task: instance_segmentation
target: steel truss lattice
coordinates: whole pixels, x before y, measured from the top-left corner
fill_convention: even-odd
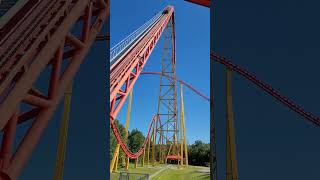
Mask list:
[[[160,93],[158,99],[158,107],[157,114],[160,118],[155,127],[154,131],[155,135],[153,138],[154,145],[153,150],[153,162],[159,160],[160,163],[166,163],[168,159],[174,159],[178,160],[179,154],[179,139],[178,120],[177,103],[176,80],[176,70],[175,47],[175,37],[174,20],[172,17],[167,25],[163,35],[164,39],[164,46],[162,58],[162,69],[160,79]],[[168,78],[168,76],[175,77],[173,78]]]

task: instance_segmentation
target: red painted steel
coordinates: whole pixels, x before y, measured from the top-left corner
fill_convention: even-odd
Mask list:
[[[135,44],[134,48],[130,49],[130,51],[120,58],[115,65],[111,66],[110,69],[110,120],[113,121],[119,112],[128,95],[139,76],[149,57],[151,53],[158,41],[162,33],[170,19],[174,19],[174,9],[171,5],[166,8],[166,13],[163,13],[159,20],[139,42]]]
[[[203,6],[208,7],[210,7],[210,0],[184,0],[188,2],[189,2]]]
[[[184,81],[180,80],[181,79],[176,79],[176,81],[181,82],[179,83],[183,84],[198,95],[208,101],[210,101],[210,98],[206,96],[199,91],[197,90],[189,84]],[[156,75],[161,76],[161,72],[141,72],[141,75]],[[173,79],[175,78],[172,76],[166,75],[162,75],[167,77]]]
[[[159,120],[159,122],[161,122],[159,118],[159,116],[154,116],[152,119],[152,121],[149,126],[148,133],[144,142],[140,149],[135,153],[130,152],[130,151],[122,139],[118,130],[116,126],[115,121],[110,121],[111,125],[111,128],[115,136],[118,143],[120,144],[121,148],[128,157],[132,159],[135,159],[141,156],[143,152],[143,150],[147,147],[145,146],[148,142],[148,140],[150,135],[150,131],[154,123]],[[210,101],[209,98],[204,95],[189,84],[181,80],[178,79],[176,80],[183,84],[194,92],[201,97],[208,101]],[[161,72],[141,72],[140,75],[161,75]],[[175,77],[169,76],[165,76],[169,78],[173,78]]]
[[[119,58],[115,64],[110,67],[110,125],[113,132],[120,146],[123,151],[129,158],[136,159],[142,154],[148,139],[151,128],[156,116],[153,119],[150,125],[147,137],[142,147],[135,153],[130,152],[126,145],[123,142],[114,121],[129,93],[133,87],[148,59],[152,51],[156,45],[162,33],[170,20],[171,18],[174,23],[174,8],[171,6],[166,7],[161,16],[155,25],[150,29],[146,35],[133,45],[133,47],[128,50],[129,52],[124,53],[124,55]],[[173,52],[175,54],[175,47]]]
[[[277,91],[269,85],[260,80],[246,70],[234,64],[229,60],[220,56],[213,52],[210,52],[210,57],[212,60],[217,62],[236,72],[246,79],[252,82],[264,91],[289,108],[317,126],[320,126],[320,118],[316,116],[311,113],[307,112],[300,106],[288,98],[282,95]]]
[[[13,29],[4,35],[2,33],[0,39],[1,46],[0,57],[0,127],[4,134],[0,154],[0,162],[1,166],[0,180],[3,177],[9,177],[16,180],[27,162],[54,112],[65,90],[74,77],[91,46],[94,42],[105,21],[109,15],[109,0],[58,0],[54,1],[50,0],[35,1],[29,0],[34,3],[27,10],[22,8],[25,14],[20,20],[12,21],[8,24]],[[24,135],[20,143],[13,154],[12,144],[15,138],[15,132],[17,124],[33,119],[31,126]],[[46,93],[42,92],[35,87],[35,82],[41,75],[40,73],[47,69],[51,69],[51,73],[48,79],[48,90]],[[76,23],[82,25],[82,31],[79,37],[71,34],[71,30]],[[20,113],[19,107],[28,105],[29,109]],[[62,62],[67,62],[67,65],[62,69]]]
[[[144,142],[140,149],[137,152],[133,153],[130,151],[122,139],[115,123],[115,121],[110,121],[111,125],[111,128],[114,134],[117,141],[120,145],[121,148],[128,158],[135,159],[141,156],[144,151],[145,148],[147,143],[148,143],[149,138],[151,129],[152,129],[154,123],[158,120],[159,120],[159,116],[155,115],[156,116],[153,116],[152,120],[149,126],[148,133]]]

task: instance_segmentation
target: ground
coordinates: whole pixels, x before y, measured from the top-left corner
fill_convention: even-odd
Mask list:
[[[128,173],[138,173],[136,174],[130,174],[130,180],[135,180],[147,176],[144,174],[149,174],[150,178],[150,180],[209,180],[210,178],[209,173],[210,175],[210,171],[209,167],[193,166],[184,167],[180,168],[176,165],[158,165],[154,167],[150,165],[143,167],[142,168],[140,164],[139,163],[140,167],[134,168],[134,164],[130,164],[130,167]],[[120,177],[120,172],[125,172],[121,167],[117,173],[112,173],[111,176],[111,180],[120,180],[119,175]]]

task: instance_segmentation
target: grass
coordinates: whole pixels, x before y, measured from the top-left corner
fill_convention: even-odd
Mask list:
[[[161,169],[162,167],[163,169],[163,165],[158,165],[154,167],[150,165],[146,165],[143,167],[141,167],[141,163],[140,165],[139,163],[137,168],[134,168],[134,164],[132,163],[130,163],[129,166],[129,170],[127,171],[123,168],[118,167],[118,172],[112,173],[111,172],[110,179],[113,180],[118,180],[120,175],[120,172],[136,173],[141,174],[147,174],[151,175],[155,173]],[[137,177],[141,177],[143,175],[130,175],[130,180],[133,179],[137,179]]]
[[[151,178],[151,180],[208,180],[210,179],[209,172],[209,167],[193,166],[184,167],[179,169],[177,165],[168,165],[170,166],[162,165],[158,165],[154,167],[150,165],[149,166],[141,167],[141,165],[136,168],[134,168],[134,164],[130,164],[129,167],[129,173],[140,173],[136,175],[135,174],[131,175],[130,176],[130,180],[134,180],[137,179],[143,175],[138,175],[141,174],[149,174],[149,175],[156,174]],[[111,173],[111,180],[118,180],[121,172],[126,171],[122,168],[119,168],[117,173]],[[167,168],[157,174],[156,175],[157,172],[165,168]]]
[[[207,167],[192,166],[184,167],[180,169],[177,168],[177,166],[172,166],[172,167],[160,173],[151,179],[154,180],[209,180],[210,178],[209,168]]]

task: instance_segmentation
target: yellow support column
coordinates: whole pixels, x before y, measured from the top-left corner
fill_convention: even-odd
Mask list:
[[[113,157],[110,164],[110,172],[111,174],[113,170],[117,168],[115,167],[117,164],[117,159],[119,154],[120,144],[117,144],[115,151],[113,155]]]
[[[71,103],[72,89],[72,83],[70,83],[66,90],[64,94],[64,109],[60,127],[60,131],[59,136],[57,151],[56,160],[55,171],[54,176],[54,180],[62,180],[63,178],[63,172],[65,156],[67,139],[68,130],[69,116]]]
[[[110,164],[110,173],[114,170],[116,171],[117,169],[119,156],[120,144],[117,144],[112,160]],[[128,135],[128,128],[130,120],[131,109],[132,97],[132,91],[133,91],[132,89],[130,93],[129,100],[127,114],[125,128],[125,135],[124,139],[127,139]],[[128,166],[126,164],[126,171]],[[124,158],[126,157],[121,157]]]
[[[137,168],[138,162],[138,158],[136,158],[135,161],[134,168]]]
[[[156,162],[155,155],[155,150],[156,136],[155,138],[156,132],[156,127],[157,121],[156,119],[153,127],[153,131],[152,138],[153,136],[152,149],[152,164],[154,167]]]
[[[128,129],[130,120],[131,110],[132,100],[133,88],[130,92],[129,97],[129,101],[128,106],[126,119],[125,130],[125,135],[124,139],[128,139]],[[127,156],[127,160],[126,162],[127,164],[128,163],[127,165],[126,163],[126,170],[128,170],[129,165],[129,158]],[[124,161],[125,157],[123,155],[122,159],[124,159],[121,161]]]
[[[188,150],[186,140],[186,128],[185,123],[184,108],[184,102],[183,91],[182,84],[180,84],[181,88],[180,86],[181,92],[181,104],[182,124],[181,126],[183,127],[183,142],[184,146],[185,160],[185,165],[188,166]]]
[[[226,146],[226,160],[227,158],[226,167],[226,179],[229,180],[238,180],[238,172],[236,156],[235,131],[234,133],[234,129],[233,113],[232,94],[232,70],[228,69],[227,68],[226,75],[226,89],[227,97],[226,95],[227,110],[227,114],[226,137],[227,141]]]
[[[115,166],[114,167],[114,171],[117,172],[118,166],[119,156],[119,152],[118,155],[116,157]]]
[[[183,143],[184,141],[183,136],[184,138],[183,133],[184,133],[183,128],[183,94],[182,85],[180,82],[180,158],[181,156],[180,160],[181,158],[180,162],[181,160],[180,164],[183,165],[183,159],[184,159],[183,157],[184,153],[183,149],[184,147]]]
[[[150,159],[150,146],[151,136],[153,135],[149,135],[148,143],[147,148],[147,165],[149,165],[150,161],[149,163]]]
[[[129,165],[129,158],[126,158],[126,161],[125,170],[128,171]]]
[[[144,162],[145,164],[144,160],[145,162],[145,149],[144,149],[141,163],[141,166],[144,167]]]

